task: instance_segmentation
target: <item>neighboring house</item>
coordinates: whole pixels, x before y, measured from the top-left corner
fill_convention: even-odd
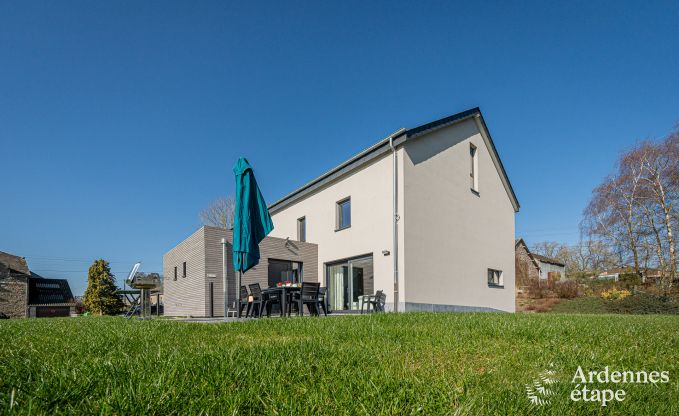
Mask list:
[[[621,274],[627,274],[634,273],[634,267],[625,267],[623,268],[613,268],[602,272],[597,275],[592,277],[602,280],[613,280],[617,282]],[[659,279],[662,275],[659,269],[653,268],[647,268],[640,271],[641,274],[642,282],[650,281]]]
[[[27,317],[28,292],[28,280],[30,277],[30,272],[27,264],[24,258],[0,251],[0,316],[6,316],[12,318]]]
[[[540,278],[540,265],[531,252],[523,239],[521,238],[515,240],[515,266],[516,284],[517,288],[527,286],[531,280],[536,280]]]
[[[68,316],[75,311],[75,302],[67,280],[61,279],[52,279],[44,278],[30,271],[24,258],[0,251],[0,313],[12,318],[25,317],[41,317]]]
[[[203,226],[163,256],[163,293],[164,315],[169,316],[188,316],[203,317],[224,316],[223,275],[223,251],[222,238],[226,239],[226,261],[227,271],[228,301],[230,305],[236,300],[237,286],[237,276],[233,267],[232,251],[233,231],[221,228]],[[296,282],[307,281],[314,282],[318,281],[318,250],[316,244],[294,241],[283,238],[266,237],[259,245],[261,258],[259,264],[243,274],[241,284],[246,285],[258,282],[263,289],[285,280]]]
[[[401,129],[269,206],[274,225],[273,236],[312,242],[318,245],[318,275],[323,286],[327,286],[330,308],[334,310],[357,310],[360,296],[382,289],[387,295],[387,309],[393,310],[396,296],[398,311],[515,311],[515,266],[514,258],[515,214],[520,208],[480,110],[475,108],[415,128]]]
[[[544,280],[549,278],[556,279],[561,279],[566,278],[566,271],[565,264],[557,260],[548,257],[533,253],[532,255],[539,264],[540,272],[540,279]]]

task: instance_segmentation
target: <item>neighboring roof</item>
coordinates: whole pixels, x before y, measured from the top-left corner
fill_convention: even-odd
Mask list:
[[[498,170],[509,197],[516,212],[518,212],[520,205],[500,159],[480,109],[476,107],[426,124],[410,129],[401,128],[385,138],[346,161],[269,205],[269,209],[272,214],[283,209],[343,175],[361,166],[390,151],[390,139],[395,147],[407,141],[442,128],[467,120],[476,118],[480,121],[478,126],[482,136],[488,141],[491,156]]]
[[[554,259],[544,256],[537,254],[531,253],[532,256],[538,260],[538,261],[555,265],[565,267],[565,264],[555,259]]]
[[[529,257],[535,266],[540,270],[540,266],[538,262],[535,258],[533,254],[528,247],[523,238],[517,238],[519,239],[515,239],[515,250],[521,245],[524,247]]]
[[[67,280],[63,279],[33,278],[29,278],[29,283],[28,290],[29,296],[28,303],[29,305],[52,304],[73,303],[73,296]]]
[[[8,268],[12,271],[26,275],[31,275],[25,258],[14,255],[4,252],[0,251],[0,263],[4,264]]]

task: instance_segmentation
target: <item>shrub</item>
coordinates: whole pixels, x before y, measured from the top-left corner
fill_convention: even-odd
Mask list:
[[[537,299],[543,298],[547,289],[546,285],[538,280],[540,279],[531,279],[528,283],[527,288],[528,294],[530,298]]]
[[[606,302],[606,309],[610,312],[614,313],[635,314],[668,314],[679,315],[679,301],[667,296],[661,296],[645,293],[636,293],[617,302]]]
[[[612,288],[610,289],[605,291],[601,293],[601,298],[605,300],[622,300],[630,296],[630,291],[626,290],[620,290],[616,288]]]
[[[573,281],[564,281],[555,283],[554,290],[558,297],[564,299],[572,299],[578,297],[579,291],[579,286],[577,282]]]
[[[619,282],[620,282],[627,288],[629,288],[635,286],[641,285],[642,281],[641,277],[639,274],[635,273],[623,273],[619,275]]]

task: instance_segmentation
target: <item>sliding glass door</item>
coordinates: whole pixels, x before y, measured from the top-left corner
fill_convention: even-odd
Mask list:
[[[342,310],[358,310],[360,307],[360,296],[373,293],[374,284],[373,265],[372,255],[329,264],[326,266],[326,273],[328,292],[328,303],[331,310],[341,311]]]

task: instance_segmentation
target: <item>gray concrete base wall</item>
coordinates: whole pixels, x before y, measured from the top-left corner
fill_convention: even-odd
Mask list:
[[[457,305],[433,304],[405,302],[405,312],[506,312],[501,310],[487,307],[482,307]]]

